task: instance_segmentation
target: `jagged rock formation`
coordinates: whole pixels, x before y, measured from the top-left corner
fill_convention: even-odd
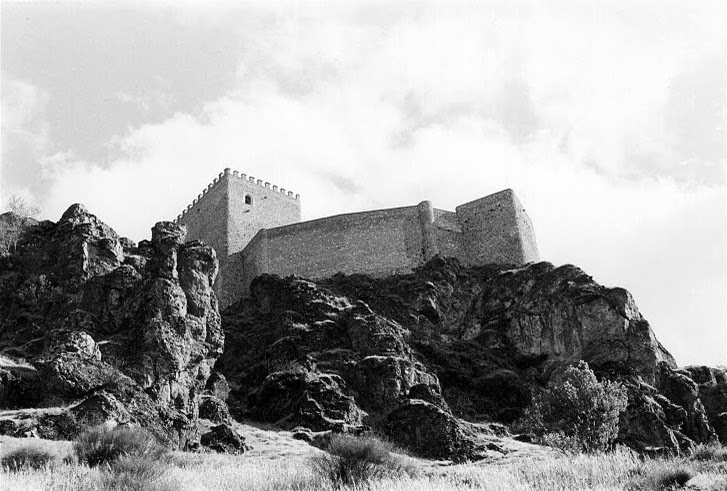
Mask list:
[[[22,226],[8,251],[0,253],[0,434],[68,439],[88,424],[140,424],[178,448],[195,447],[201,439],[196,421],[200,415],[218,425],[204,436],[204,444],[217,451],[242,452],[248,447],[232,426],[231,415],[275,423],[316,444],[330,431],[359,433],[372,427],[421,456],[438,459],[471,460],[509,451],[498,439],[520,416],[533,396],[570,364],[584,359],[599,376],[622,381],[628,389],[629,405],[621,420],[620,441],[643,452],[679,452],[698,442],[727,441],[727,370],[707,367],[678,368],[624,289],[601,287],[577,267],[537,263],[518,268],[499,265],[464,268],[455,260],[437,257],[411,274],[375,279],[362,275],[338,275],[320,282],[262,274],[252,283],[250,296],[231,306],[220,316],[212,287],[218,268],[214,250],[199,242],[184,243],[184,228],[168,221],[155,224],[151,239],[134,246],[77,204],[69,208],[57,223],[0,218]]]
[[[703,405],[705,413],[709,422],[714,429],[720,442],[724,445],[727,445],[727,368],[723,367],[719,368],[702,366],[689,366],[685,368],[686,374],[696,383],[698,401]]]
[[[623,417],[621,440],[639,450],[683,451],[695,442],[713,441],[722,419],[725,405],[723,372],[704,374],[697,385],[656,339],[647,321],[641,316],[630,294],[621,288],[604,288],[575,266],[556,267],[545,262],[514,269],[496,265],[464,269],[457,261],[437,257],[412,274],[376,279],[361,275],[338,276],[316,283],[293,277],[260,276],[251,285],[251,295],[222,312],[227,345],[219,368],[233,385],[232,404],[240,415],[314,431],[344,430],[368,425],[389,433],[394,440],[420,454],[437,458],[476,458],[479,449],[475,433],[465,420],[511,423],[521,415],[535,391],[540,390],[570,364],[584,359],[599,375],[623,381],[629,389],[629,406]]]
[[[0,409],[67,407],[54,413],[50,424],[32,416],[22,423],[6,421],[4,427],[48,437],[69,437],[85,425],[110,421],[143,425],[174,446],[184,448],[196,445],[200,439],[196,426],[199,398],[215,362],[223,350],[223,335],[215,296],[211,288],[218,270],[214,249],[198,242],[184,244],[185,228],[167,221],[155,224],[151,241],[143,241],[137,246],[123,238],[80,205],[72,205],[57,223],[43,222],[25,227],[13,251],[0,257],[0,357]]]

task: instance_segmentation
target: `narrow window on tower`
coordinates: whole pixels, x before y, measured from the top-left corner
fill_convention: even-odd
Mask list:
[[[253,203],[253,201],[252,196],[248,195],[246,195],[245,198],[245,204],[248,205],[252,205]]]

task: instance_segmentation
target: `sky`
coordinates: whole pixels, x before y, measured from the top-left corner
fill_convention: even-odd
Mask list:
[[[723,1],[532,1],[346,2],[321,1],[227,2],[1,2],[0,72],[1,126],[0,204],[14,194],[41,208],[41,217],[56,221],[70,204],[80,202],[121,234],[136,240],[149,237],[154,222],[173,219],[227,166],[300,193],[304,219],[429,201],[443,210],[512,187],[532,218],[542,260],[579,266],[603,285],[628,288],[659,339],[681,364],[727,365],[727,141],[725,133],[727,70],[727,4]]]

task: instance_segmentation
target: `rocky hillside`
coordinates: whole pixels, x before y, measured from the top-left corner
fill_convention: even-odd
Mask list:
[[[314,444],[329,431],[360,432],[372,428],[424,458],[461,460],[479,459],[514,447],[500,438],[513,430],[533,395],[558,378],[565,366],[585,359],[599,376],[621,381],[628,387],[629,405],[622,418],[619,440],[642,452],[682,452],[697,442],[727,441],[727,370],[707,367],[680,368],[657,340],[627,290],[601,287],[577,267],[538,263],[519,268],[495,265],[466,269],[453,260],[437,257],[412,274],[373,279],[362,275],[338,275],[321,282],[264,275],[253,281],[250,294],[220,314],[212,287],[219,267],[213,249],[199,242],[184,243],[185,229],[168,221],[154,225],[151,240],[134,245],[78,205],[73,205],[57,223],[24,220],[5,214],[0,221],[21,229],[0,251],[0,434],[69,439],[86,426],[110,421],[145,426],[176,448],[195,448],[200,440],[198,428],[230,421],[230,416],[277,425]],[[225,451],[244,452],[244,442],[221,423],[200,439],[204,445]],[[198,425],[198,415],[209,421]]]
[[[463,268],[456,261],[437,257],[413,274],[376,279],[360,275],[338,275],[321,282],[264,275],[253,282],[251,295],[221,313],[226,337],[225,352],[218,365],[233,386],[233,407],[239,416],[314,430],[374,427],[419,454],[432,458],[477,457],[477,434],[499,428],[488,423],[510,424],[518,419],[534,393],[558,376],[564,367],[585,359],[599,376],[623,381],[629,389],[629,405],[622,421],[621,441],[639,450],[683,451],[695,442],[726,441],[727,395],[724,370],[694,367],[682,371],[657,339],[626,290],[600,286],[579,268],[569,265],[559,267],[543,262],[515,269],[503,266]]]
[[[143,241],[137,246],[123,238],[80,205],[72,205],[57,222],[28,223],[10,253],[0,256],[0,409],[14,409],[13,418],[0,419],[0,433],[55,438],[71,437],[84,426],[109,420],[143,425],[174,446],[185,448],[198,444],[197,420],[199,396],[224,345],[216,299],[211,289],[219,266],[213,248],[199,243],[184,244],[185,230],[170,222],[160,222],[153,228],[151,241]]]

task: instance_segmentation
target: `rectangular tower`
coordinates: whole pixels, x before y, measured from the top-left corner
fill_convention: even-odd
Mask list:
[[[539,255],[532,224],[524,208],[512,190],[507,189],[503,191],[456,207],[456,215],[462,232],[461,255],[460,261],[468,266],[496,263],[521,265],[526,263],[539,261]]]
[[[225,169],[194,201],[177,220],[188,228],[187,240],[201,240],[215,249],[220,265],[220,273],[214,287],[222,306],[226,306],[236,300],[237,292],[237,268],[232,265],[235,261],[234,255],[242,250],[259,230],[300,222],[301,217],[300,196],[263,180],[229,169]]]

